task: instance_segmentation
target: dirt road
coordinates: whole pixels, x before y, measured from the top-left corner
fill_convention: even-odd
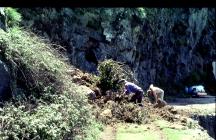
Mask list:
[[[205,96],[207,97],[199,98],[176,98],[170,99],[167,101],[169,105],[170,105],[179,110],[182,110],[188,112],[190,114],[200,114],[198,115],[207,114],[214,114],[216,109],[216,97],[214,96]]]

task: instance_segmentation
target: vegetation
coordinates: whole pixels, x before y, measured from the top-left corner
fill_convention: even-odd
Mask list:
[[[111,59],[109,59],[99,63],[98,67],[99,75],[99,87],[104,90],[102,91],[112,90],[116,90],[120,89],[121,85],[117,84],[119,80],[123,78],[132,80],[133,78],[131,73],[130,68],[127,67],[123,64],[119,62],[115,61]]]
[[[165,46],[174,46],[173,53],[178,52],[177,46],[188,46],[188,42],[186,42],[184,36],[179,38],[179,35],[185,33],[184,24],[179,26],[177,18],[169,18],[179,14],[172,15],[174,12],[179,10],[169,9],[120,8],[116,10],[104,8],[96,9],[92,8],[82,9],[56,8],[17,9],[21,12],[26,13],[22,15],[14,8],[4,8],[6,17],[1,19],[8,28],[6,33],[0,29],[0,59],[6,63],[10,69],[11,79],[11,99],[3,103],[0,109],[0,139],[23,139],[27,140],[32,139],[46,139],[50,140],[69,139],[82,140],[80,139],[94,140],[98,139],[98,134],[104,127],[96,119],[106,124],[121,122],[126,122],[142,124],[146,125],[136,125],[132,128],[125,129],[123,124],[117,131],[117,139],[133,139],[136,135],[136,139],[159,139],[165,135],[159,135],[165,133],[168,139],[179,139],[184,135],[188,135],[185,130],[179,131],[173,130],[167,126],[159,126],[150,130],[146,128],[148,122],[160,117],[176,123],[178,118],[177,111],[166,108],[157,108],[145,100],[144,108],[132,103],[129,103],[131,96],[127,96],[120,90],[119,80],[123,78],[136,83],[130,68],[123,64],[110,59],[99,63],[98,67],[99,75],[90,77],[88,74],[81,74],[71,67],[65,60],[67,60],[48,40],[44,40],[29,31],[18,27],[21,22],[25,26],[29,27],[34,31],[42,35],[50,37],[52,41],[61,43],[65,45],[73,44],[75,46],[81,42],[84,44],[89,43],[81,39],[83,35],[87,38],[92,35],[92,41],[107,46],[109,42],[100,42],[100,34],[105,36],[108,41],[115,46],[115,42],[119,42],[117,46],[119,47],[128,43],[127,41],[137,46],[135,49],[122,47],[122,52],[129,50],[135,51],[127,57],[136,58],[130,62],[131,66],[137,61],[144,62],[139,68],[135,70],[137,75],[142,70],[150,71],[150,76],[145,73],[139,77],[146,76],[147,81],[151,80],[154,75],[154,69],[160,68],[156,73],[156,81],[159,82],[158,86],[167,87],[167,74],[172,73],[177,65],[167,64],[170,71],[166,72],[166,68],[154,66],[160,52],[163,56],[164,51],[159,49]],[[208,73],[199,73],[195,71],[191,73],[185,81],[187,86],[202,82]],[[184,84],[174,82],[169,92],[173,89],[177,91],[172,93],[177,93],[184,88]],[[86,92],[80,85],[89,86],[92,90],[86,87],[91,92],[92,98],[88,101],[86,97]],[[75,34],[76,29],[79,33],[78,43],[74,40],[68,39]],[[141,47],[145,41],[148,46],[147,52],[150,51],[148,55],[145,55],[145,48]],[[99,33],[94,32],[90,35],[85,36],[88,29],[93,29]],[[185,127],[191,128],[195,127],[195,123],[185,124]],[[171,61],[165,59],[172,55],[167,51],[168,56],[164,57],[165,63]],[[76,25],[86,28],[83,31],[75,27]],[[146,59],[152,60],[153,65],[150,66]],[[208,50],[204,50],[203,57],[208,54]],[[169,37],[171,31],[173,31],[172,35],[171,40]],[[47,28],[55,24],[55,28]],[[70,29],[72,23],[75,28]],[[153,53],[154,49],[160,51]],[[150,58],[154,54],[155,59]],[[162,58],[157,62],[163,62]],[[194,32],[193,26],[189,25]],[[148,68],[143,65],[149,65]],[[95,93],[101,93],[101,90],[103,95]],[[170,45],[166,42],[170,41]]]
[[[116,139],[118,140],[133,139],[136,137],[136,140],[144,140],[142,139],[153,140],[160,139],[160,136],[156,133],[154,133],[152,129],[152,131],[146,131],[147,129],[148,128],[144,125],[128,124],[122,124],[121,126],[119,125],[117,129]]]
[[[94,122],[94,118],[91,113],[85,96],[82,90],[79,86],[71,82],[71,77],[66,71],[71,68],[55,50],[51,48],[49,44],[43,41],[33,34],[16,27],[8,30],[7,33],[0,29],[0,48],[2,51],[1,55],[3,55],[7,63],[11,66],[12,80],[12,86],[11,84],[13,98],[12,102],[9,101],[5,104],[0,113],[0,128],[1,130],[0,135],[1,139],[63,139],[67,138],[84,139],[94,139],[97,135],[95,134],[101,126]],[[21,87],[22,94],[18,92]],[[91,127],[95,127],[95,131],[93,131]]]
[[[9,28],[10,27],[11,27],[19,25],[20,21],[21,23],[22,18],[21,14],[17,12],[17,10],[13,8],[7,7],[9,8],[5,8],[6,22]]]
[[[161,139],[163,138],[169,140],[178,140],[187,139],[189,140],[198,139],[199,135],[197,134],[201,132],[201,130],[191,128],[187,127],[179,126],[179,124],[170,124],[169,122],[162,120],[158,120],[156,121],[155,121],[151,124],[143,125],[131,124],[125,123],[127,124],[122,124],[117,126],[117,131],[116,138],[117,140],[134,139],[135,136],[136,138],[136,140],[141,140],[145,139],[150,140]],[[202,139],[206,139],[206,136],[205,138]]]

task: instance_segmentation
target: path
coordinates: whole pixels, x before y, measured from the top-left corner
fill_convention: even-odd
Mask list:
[[[99,140],[116,140],[116,130],[115,126],[107,125],[101,135],[101,136]]]
[[[167,140],[167,138],[163,131],[162,130],[160,126],[161,125],[158,125],[154,123],[152,125],[154,133],[157,132],[155,133],[159,136],[160,140]]]
[[[119,123],[117,129],[116,140],[144,140],[142,139],[151,140],[167,140],[166,136],[157,124],[154,123],[142,125],[133,124],[125,123]]]

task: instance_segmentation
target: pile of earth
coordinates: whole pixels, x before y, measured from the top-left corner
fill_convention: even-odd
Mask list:
[[[107,95],[99,97],[97,99],[89,101],[92,106],[96,118],[107,124],[119,122],[139,123],[148,123],[153,121],[157,119],[164,119],[170,122],[176,122],[187,123],[187,117],[182,117],[185,116],[185,112],[181,112],[168,105],[164,106],[157,105],[153,105],[148,98],[149,97],[144,97],[144,100],[142,101],[143,107],[140,106],[136,104],[130,102],[131,94],[130,96],[115,92],[113,92],[109,91]]]
[[[96,94],[96,98],[92,99],[89,99],[89,102],[92,107],[93,112],[97,119],[103,122],[104,123],[108,124],[120,122],[139,123],[148,123],[154,121],[152,120],[160,119],[164,119],[170,122],[179,122],[185,124],[187,123],[187,113],[177,110],[173,107],[169,105],[163,106],[158,105],[154,105],[152,104],[147,96],[145,96],[142,102],[143,106],[143,107],[140,106],[136,104],[130,102],[130,98],[131,98],[133,94],[129,95],[125,95],[122,90],[115,92],[111,90],[107,91],[105,94],[101,94],[101,89],[97,87],[97,83],[95,80],[98,78],[94,78],[94,76],[88,73],[85,73],[78,69],[73,68],[75,69],[69,71],[71,74],[73,78],[73,82],[78,83],[76,84],[84,85],[90,88]]]

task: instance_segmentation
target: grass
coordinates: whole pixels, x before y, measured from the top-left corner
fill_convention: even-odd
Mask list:
[[[134,139],[139,140],[147,139],[148,140],[157,140],[161,138],[157,135],[157,134],[150,130],[149,131],[145,125],[128,124],[122,124],[118,126],[117,131],[116,140],[130,140]]]
[[[199,129],[195,129],[197,128],[190,129],[187,127],[181,125],[173,124],[170,123],[164,120],[155,120],[157,121],[150,123],[152,124],[144,124],[140,125],[134,124],[119,124],[117,128],[116,140],[130,140],[134,139],[139,140],[158,140],[163,138],[163,140],[203,140],[207,139],[207,133],[206,135]],[[174,127],[175,125],[175,129]]]
[[[207,139],[204,135],[202,136],[199,134],[203,133],[200,129],[192,128],[191,129],[187,127],[181,127],[180,125],[180,128],[170,128],[170,126],[176,126],[176,124],[170,124],[169,122],[162,120],[158,120],[154,123],[158,125],[159,125],[162,131],[166,136],[168,140],[203,140]],[[198,136],[200,135],[201,137]]]

